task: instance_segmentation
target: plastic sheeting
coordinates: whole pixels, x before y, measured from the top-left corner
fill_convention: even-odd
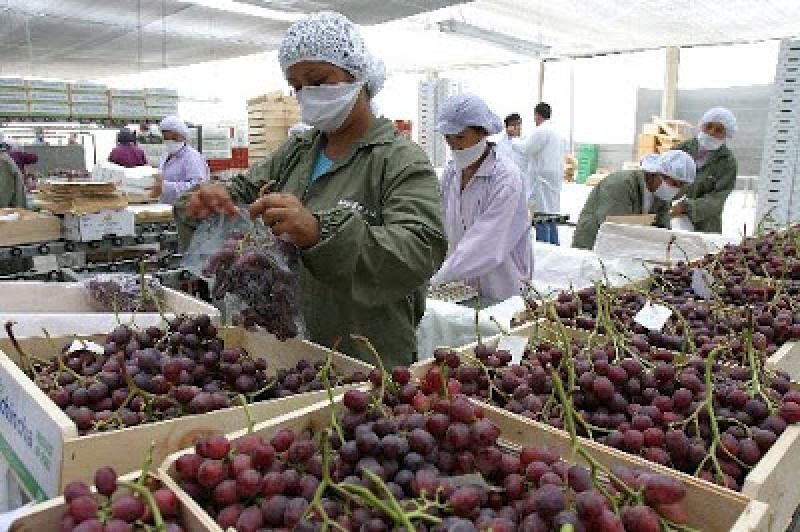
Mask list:
[[[474,308],[468,306],[428,299],[426,303],[426,312],[417,328],[417,339],[418,359],[423,360],[432,357],[434,349],[438,347],[450,347],[457,348],[476,341],[475,312]],[[479,311],[478,327],[482,337],[494,336],[503,332],[497,324],[501,325],[503,330],[508,331],[514,314],[524,309],[524,300],[519,296],[515,296],[504,301],[485,308]]]
[[[725,244],[738,242],[740,238],[717,234],[690,232],[643,226],[623,225],[605,222],[599,229],[594,249],[598,256],[637,261],[645,261],[662,262],[684,260],[691,261],[702,257],[707,254],[719,251]]]

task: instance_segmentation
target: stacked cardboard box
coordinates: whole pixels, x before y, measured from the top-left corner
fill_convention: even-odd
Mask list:
[[[69,90],[70,111],[72,117],[79,119],[89,118],[106,119],[110,117],[110,108],[108,87],[107,86],[83,82],[70,83]]]
[[[163,88],[153,88],[151,89],[145,89],[145,103],[147,119],[152,120],[160,120],[167,116],[178,114],[178,94],[176,90]]]
[[[70,117],[69,94],[69,87],[66,82],[56,81],[28,80],[26,84],[29,115],[34,116],[64,118]]]
[[[25,80],[21,78],[0,78],[0,116],[27,116],[29,111],[27,93]]]
[[[142,120],[147,118],[147,113],[145,103],[145,91],[141,89],[110,89],[110,110],[112,119]]]

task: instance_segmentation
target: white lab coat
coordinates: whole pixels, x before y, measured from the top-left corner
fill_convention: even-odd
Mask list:
[[[560,214],[560,194],[563,182],[564,162],[564,154],[561,137],[552,126],[549,121],[545,121],[526,137],[512,140],[512,149],[526,158],[526,173],[530,178],[533,185],[531,198],[535,211],[550,214]]]
[[[526,200],[529,201],[533,192],[534,184],[528,173],[528,160],[523,152],[515,150],[512,143],[518,137],[509,137],[507,133],[503,132],[497,139],[496,150],[498,154],[504,156],[512,161],[519,170],[522,182]]]

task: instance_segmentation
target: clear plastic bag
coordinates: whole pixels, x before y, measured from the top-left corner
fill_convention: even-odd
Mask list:
[[[214,299],[224,303],[224,308],[230,320],[235,324],[249,327],[260,326],[282,340],[298,336],[305,336],[300,297],[299,254],[297,247],[275,236],[261,220],[252,221],[246,213],[234,217],[214,216],[201,223],[195,231],[184,259],[183,266],[196,275],[212,283],[211,292]]]
[[[134,274],[99,274],[81,282],[87,293],[91,308],[101,312],[159,312],[164,300],[163,288],[158,280],[148,275],[143,276]],[[144,287],[141,285],[144,277]]]

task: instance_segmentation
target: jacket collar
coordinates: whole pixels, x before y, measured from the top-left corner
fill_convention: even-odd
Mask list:
[[[492,177],[495,173],[495,169],[497,162],[496,147],[493,143],[489,143],[489,151],[474,175],[474,177]]]

